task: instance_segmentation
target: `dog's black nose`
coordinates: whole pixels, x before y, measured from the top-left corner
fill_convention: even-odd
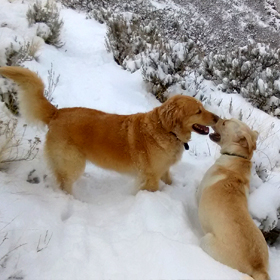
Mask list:
[[[219,122],[217,121],[221,118],[220,117],[214,114],[213,113],[214,118],[213,118],[216,124],[216,122]]]

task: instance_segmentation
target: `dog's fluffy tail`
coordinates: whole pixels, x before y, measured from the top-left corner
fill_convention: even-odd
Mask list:
[[[27,69],[20,67],[5,66],[0,68],[0,74],[16,82],[19,86],[21,90],[18,95],[20,111],[25,119],[29,122],[34,124],[38,124],[38,122],[42,122],[44,124],[48,124],[55,114],[58,109],[49,102],[44,95],[44,86],[43,81],[39,78],[37,74]]]

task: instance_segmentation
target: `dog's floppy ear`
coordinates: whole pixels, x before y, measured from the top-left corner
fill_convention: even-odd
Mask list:
[[[241,134],[240,135],[239,143],[242,147],[247,148],[248,148],[249,153],[256,149],[256,141],[258,137],[258,132],[256,131],[252,131],[252,133],[244,132]]]
[[[259,132],[255,130],[253,132],[252,130],[255,140],[256,141],[257,141],[259,134]]]
[[[179,125],[180,119],[179,113],[180,115],[180,110],[177,105],[175,101],[174,103],[173,100],[167,100],[163,105],[159,107],[159,117],[161,121],[163,126],[166,130],[170,132],[175,130],[174,129]]]

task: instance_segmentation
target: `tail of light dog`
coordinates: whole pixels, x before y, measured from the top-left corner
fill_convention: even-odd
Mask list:
[[[50,121],[58,109],[49,102],[44,95],[44,86],[43,81],[39,78],[37,74],[25,68],[19,67],[6,66],[0,68],[0,74],[12,80],[18,84],[21,91],[19,92],[18,96],[20,111],[24,118],[29,122],[34,124],[38,124],[38,121],[48,125]]]
[[[260,271],[256,272],[254,272],[252,276],[246,275],[242,277],[242,280],[270,280],[270,278],[267,272],[265,271],[258,272]]]
[[[264,272],[255,272],[252,276],[254,280],[270,280],[270,278],[267,272],[263,271]]]

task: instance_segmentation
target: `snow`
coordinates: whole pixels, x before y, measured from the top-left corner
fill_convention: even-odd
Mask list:
[[[266,89],[264,81],[261,79],[259,79],[258,82],[258,88],[261,94],[265,94],[265,91]]]
[[[280,80],[278,79],[279,80],[275,80],[274,83],[274,88],[278,91],[280,91]]]
[[[75,279],[235,279],[242,279],[243,274],[215,261],[198,247],[202,234],[197,215],[196,189],[203,175],[219,155],[219,148],[206,137],[194,134],[190,143],[190,150],[184,153],[181,161],[172,168],[173,184],[168,186],[161,182],[161,191],[154,193],[136,190],[133,178],[88,164],[84,175],[75,183],[74,196],[67,195],[58,189],[43,157],[43,144],[46,131],[29,126],[25,136],[26,140],[38,135],[42,141],[39,152],[35,160],[11,163],[9,170],[0,172],[0,279],[44,279],[48,280]],[[69,9],[62,9],[61,16],[65,22],[61,40],[66,43],[60,50],[44,44],[39,51],[38,61],[25,62],[26,67],[39,73],[47,84],[48,71],[52,64],[56,74],[60,76],[60,81],[54,93],[54,102],[59,108],[81,106],[102,110],[111,113],[128,114],[148,111],[161,104],[146,90],[139,70],[132,74],[118,66],[106,51],[104,43],[106,27],[92,20],[86,20],[86,15]],[[252,107],[239,95],[222,93],[210,82],[203,82],[203,95],[207,97],[204,106],[224,118],[239,117],[242,109],[243,121],[260,132],[257,151],[254,156],[254,167],[258,166],[261,172],[268,170],[266,184],[253,171],[251,193],[249,198],[250,210],[257,222],[266,219],[265,227],[270,228],[277,220],[277,209],[280,205],[280,168],[279,164],[280,138],[280,121]],[[24,19],[28,3],[17,0],[10,2],[1,0],[0,23],[8,20],[15,32],[34,35],[36,30],[27,29]],[[272,279],[279,279],[280,271],[280,249],[279,245],[270,248],[270,274]],[[26,182],[28,174],[35,169],[33,176],[40,178],[37,185]],[[4,29],[0,27],[0,38],[6,37]],[[20,119],[20,125],[25,122]],[[0,49],[4,43],[0,42]]]
[[[280,203],[279,189],[275,188],[273,184],[269,183],[264,183],[263,185],[257,193],[256,191],[251,194],[249,206],[250,211],[252,215],[257,216],[261,220],[265,220],[267,221],[263,228],[266,231],[268,231],[275,227],[278,219],[275,210],[279,207]],[[262,201],[261,197],[266,197],[266,201],[264,201],[261,205],[258,201]],[[257,212],[256,214],[254,213]]]
[[[159,1],[151,1],[153,0],[150,1],[153,6],[157,9],[164,9],[167,5],[168,4],[157,2]]]

